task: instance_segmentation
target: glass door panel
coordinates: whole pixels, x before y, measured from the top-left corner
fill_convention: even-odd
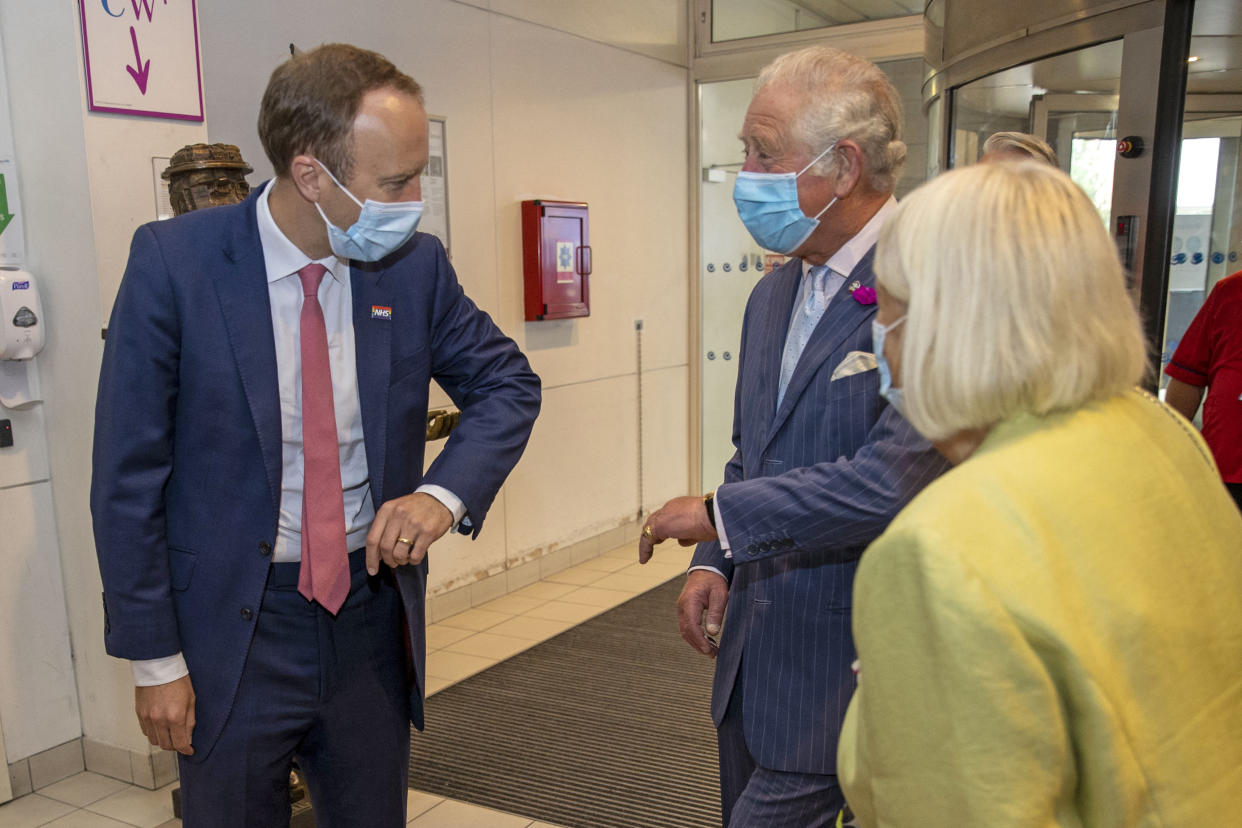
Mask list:
[[[1169,266],[1169,287],[1161,368],[1167,365],[1188,327],[1217,282],[1242,268],[1238,260],[1242,252],[1242,180],[1240,176],[1239,149],[1242,133],[1242,115],[1190,119],[1184,124],[1178,180],[1177,201]],[[1160,387],[1163,392],[1169,379],[1161,372]]]
[[[699,85],[701,179],[700,184],[700,314],[701,476],[703,490],[713,489],[722,482],[723,469],[733,452],[731,441],[738,351],[744,307],[751,290],[770,264],[783,261],[783,257],[770,257],[755,243],[737,215],[732,196],[736,175],[742,165],[742,148],[737,136],[753,92],[754,78]]]
[[[1048,142],[1057,154],[1059,164],[1091,197],[1107,226],[1110,218],[1116,143],[1116,125],[1122,70],[1122,42],[1118,39],[997,72],[953,90],[952,167],[976,163],[986,140],[994,132],[1011,131],[1033,134]]]
[[[1168,363],[1189,326],[1218,281],[1242,269],[1242,105],[1242,6],[1234,0],[1198,0],[1195,5],[1188,71],[1176,208],[1168,269],[1168,297],[1160,368]],[[1169,381],[1161,372],[1160,385],[1162,393]]]

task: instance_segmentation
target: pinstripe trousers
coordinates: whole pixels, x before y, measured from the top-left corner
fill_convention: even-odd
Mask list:
[[[742,716],[742,677],[740,673],[724,716],[718,728],[718,743],[720,767],[722,824],[728,828],[816,828],[835,825],[837,816],[845,802],[835,775],[788,772],[760,767],[746,747]]]

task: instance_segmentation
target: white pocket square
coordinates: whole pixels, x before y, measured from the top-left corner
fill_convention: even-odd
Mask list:
[[[877,362],[874,354],[862,351],[850,351],[835,369],[829,381],[834,381],[877,368]]]

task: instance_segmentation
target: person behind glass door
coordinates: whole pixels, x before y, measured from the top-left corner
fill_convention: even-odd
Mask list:
[[[1063,172],[1036,162],[976,165],[942,175],[906,198],[881,236],[876,257],[879,303],[874,336],[887,398],[956,466],[918,495],[865,552],[854,584],[854,628],[860,679],[844,725],[837,759],[842,787],[861,826],[1190,826],[1229,823],[1242,807],[1242,605],[1237,594],[1242,578],[1242,518],[1219,482],[1209,450],[1180,416],[1135,385],[1147,372],[1145,339],[1115,249],[1090,200]]]
[[[1164,371],[1170,377],[1164,400],[1189,420],[1193,418],[1203,402],[1203,437],[1211,448],[1223,480],[1238,506],[1242,510],[1242,270],[1218,282],[1186,331]]]
[[[1005,131],[992,134],[985,141],[979,163],[989,163],[999,161],[1027,160],[1031,159],[1044,162],[1054,167],[1060,166],[1055,152],[1047,142],[1037,136],[1026,133]]]

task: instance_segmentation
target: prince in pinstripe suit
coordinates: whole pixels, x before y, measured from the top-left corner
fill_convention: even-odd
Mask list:
[[[852,581],[860,554],[913,495],[947,467],[945,461],[881,398],[871,337],[874,244],[884,219],[896,204],[891,194],[906,151],[900,139],[900,102],[893,87],[873,63],[833,50],[815,46],[780,57],[762,71],[741,132],[747,156],[735,193],[740,215],[760,245],[795,257],[757,283],[743,322],[733,440],[737,451],[724,469],[724,483],[707,497],[676,498],[650,517],[640,545],[640,559],[650,558],[653,545],[667,538],[700,541],[679,605],[682,634],[695,649],[718,658],[711,711],[718,730],[723,821],[728,826],[802,826],[830,824],[843,803],[836,781],[836,742],[854,682],[850,614]]]

